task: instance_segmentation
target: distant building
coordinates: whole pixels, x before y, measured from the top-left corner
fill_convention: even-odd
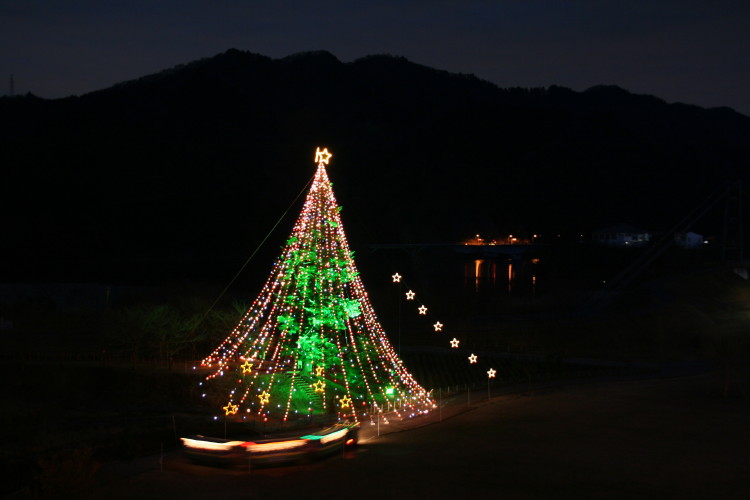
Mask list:
[[[534,233],[533,239],[517,237],[511,234],[506,237],[500,237],[491,239],[483,238],[477,233],[475,237],[469,238],[459,242],[459,244],[466,245],[525,245],[534,244],[536,239],[538,236]]]
[[[702,235],[692,232],[687,232],[685,233],[676,233],[674,236],[674,240],[675,244],[683,248],[696,248],[701,246],[704,240]]]
[[[632,247],[644,246],[650,242],[652,235],[650,232],[636,226],[628,224],[618,224],[592,232],[592,240],[597,244],[605,246],[622,247]]]

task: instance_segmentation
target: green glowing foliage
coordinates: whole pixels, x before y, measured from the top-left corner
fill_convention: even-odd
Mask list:
[[[347,317],[351,318],[355,318],[361,314],[360,304],[358,300],[345,300],[344,306],[346,310]]]
[[[311,331],[300,336],[297,343],[298,355],[298,360],[297,367],[305,372],[311,371],[313,366],[330,366],[332,361],[338,356],[338,350],[335,344],[328,339],[315,332]]]
[[[278,317],[279,330],[285,333],[293,335],[299,331],[299,326],[295,319],[291,316],[282,315]]]

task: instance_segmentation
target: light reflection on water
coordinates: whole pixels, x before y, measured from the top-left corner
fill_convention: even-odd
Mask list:
[[[477,292],[483,289],[490,291],[491,290],[505,289],[508,293],[513,293],[519,284],[523,284],[526,290],[531,290],[532,295],[536,295],[536,291],[538,278],[535,273],[529,272],[530,266],[524,266],[522,262],[516,262],[510,259],[497,261],[493,259],[475,259],[464,263],[464,287],[472,289]],[[538,259],[530,262],[533,266],[538,263]],[[498,279],[498,272],[500,268],[502,278]]]
[[[512,292],[513,284],[514,279],[515,275],[513,271],[513,267],[512,262],[508,261],[508,293]]]

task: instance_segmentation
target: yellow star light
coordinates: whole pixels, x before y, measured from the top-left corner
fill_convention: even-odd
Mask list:
[[[496,370],[495,370],[492,368],[491,368],[487,371],[488,377],[489,378],[495,378]]]
[[[317,366],[315,369],[315,375],[319,377],[323,376],[324,366]]]
[[[413,300],[415,296],[415,292],[412,291],[412,290],[408,290],[410,291],[406,292],[406,300]]]
[[[325,148],[321,151],[319,147],[316,150],[315,158],[315,162],[319,164],[328,164],[330,159],[333,155],[328,152],[327,148]]]
[[[400,274],[396,273],[397,274],[392,275],[392,278],[394,283],[398,283],[400,282],[402,277]]]
[[[236,414],[238,410],[238,405],[233,405],[230,401],[226,406],[222,408],[225,412],[225,415]]]
[[[270,399],[270,395],[267,391],[263,391],[262,393],[258,395],[259,400],[261,405],[264,405],[268,403]]]
[[[312,385],[313,388],[316,393],[320,393],[324,392],[325,385],[326,385],[324,381],[323,380],[319,380],[313,384]]]
[[[427,307],[423,305],[418,308],[418,310],[420,315],[426,315],[427,309]]]
[[[458,340],[455,338],[453,338],[450,342],[452,348],[458,348],[459,344],[459,340]]]
[[[346,396],[345,396],[339,400],[342,409],[350,407],[352,401],[349,397],[348,395]]]
[[[477,363],[477,361],[478,357],[474,354],[472,353],[468,358],[471,364]]]
[[[436,332],[438,331],[442,331],[442,328],[444,325],[438,321],[433,326]]]
[[[253,365],[253,363],[250,363],[249,360],[245,360],[245,362],[239,367],[242,369],[242,373],[245,374],[250,373]]]

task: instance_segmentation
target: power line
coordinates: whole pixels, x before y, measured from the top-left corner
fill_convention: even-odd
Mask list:
[[[721,200],[733,193],[732,189],[736,189],[738,198],[742,187],[732,187],[735,183],[721,185],[679,222],[663,234],[660,239],[648,246],[643,253],[613,278],[609,280],[605,289],[596,291],[584,308],[584,312],[590,312],[603,309],[612,299],[613,292],[621,291],[633,281],[657,258],[664,253],[669,246],[674,243],[674,235],[685,231],[699,220]],[[741,211],[741,205],[735,205],[739,207],[734,211]],[[742,254],[742,249],[740,244],[738,253]],[[725,240],[727,231],[725,223]],[[736,247],[732,247],[736,254]],[[730,209],[728,204],[727,213]],[[725,243],[723,248],[727,248]]]

